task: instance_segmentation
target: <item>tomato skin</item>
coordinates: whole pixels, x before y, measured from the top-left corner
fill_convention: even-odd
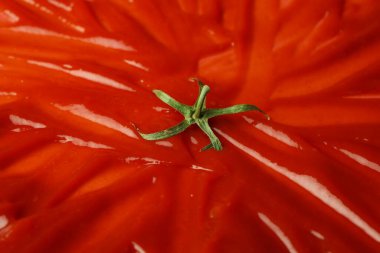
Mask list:
[[[379,2],[375,0],[281,0],[256,1],[174,0],[167,1],[127,0],[4,0],[0,5],[0,253],[75,252],[111,253],[132,252],[190,252],[380,252],[380,175],[380,103],[380,42]],[[183,103],[193,104],[199,89],[187,79],[196,76],[212,87],[206,103],[210,107],[222,107],[242,103],[256,104],[271,115],[270,122],[256,112],[218,117],[209,122],[222,141],[223,151],[198,152],[210,141],[197,127],[191,127],[179,135],[166,140],[149,142],[140,138],[134,126],[147,133],[165,129],[181,121],[182,116],[155,97],[151,90],[161,89]]]

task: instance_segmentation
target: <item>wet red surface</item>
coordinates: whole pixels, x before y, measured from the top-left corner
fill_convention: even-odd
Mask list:
[[[142,0],[65,0],[5,0],[0,2],[0,253],[77,252],[107,253],[136,252],[206,252],[380,252],[380,40],[380,2],[373,0],[322,0],[314,1],[294,0],[270,1],[230,0],[168,0],[164,1]],[[197,96],[197,87],[187,79],[196,76],[212,87],[207,101],[210,107],[223,107],[239,103],[260,105],[271,117],[269,121],[256,112],[215,118],[210,122],[223,144],[223,151],[198,152],[210,140],[194,126],[174,138],[154,142],[142,140],[132,125],[137,124],[144,132],[154,132],[171,126],[182,120],[181,115],[157,99],[151,91],[160,88],[183,103],[192,104]]]

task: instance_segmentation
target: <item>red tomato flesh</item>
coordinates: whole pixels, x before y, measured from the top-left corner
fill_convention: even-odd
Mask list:
[[[78,252],[107,253],[135,252],[142,253],[329,252],[380,252],[380,2],[376,0],[222,0],[108,0],[2,0],[0,4],[0,253]],[[210,141],[196,126],[178,135],[162,141],[145,141],[138,134],[133,125],[148,133],[171,127],[182,120],[181,115],[154,96],[152,89],[161,89],[183,103],[194,104],[199,88],[187,80],[191,77],[198,77],[212,88],[206,103],[210,107],[224,107],[241,103],[255,104],[272,116],[269,121],[256,112],[214,118],[209,122],[223,144],[223,151],[198,152]]]

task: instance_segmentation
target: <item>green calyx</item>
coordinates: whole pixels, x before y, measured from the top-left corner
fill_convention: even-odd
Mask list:
[[[206,109],[206,96],[210,90],[210,86],[203,84],[199,79],[191,79],[198,82],[199,88],[199,94],[197,99],[193,106],[183,104],[177,101],[164,92],[159,90],[155,90],[153,91],[158,98],[179,112],[184,116],[184,120],[179,124],[165,130],[149,134],[139,133],[143,139],[150,140],[157,140],[169,138],[186,130],[190,125],[194,124],[198,125],[209,138],[211,143],[200,150],[203,151],[213,148],[218,151],[222,150],[222,144],[209,125],[208,120],[214,117],[229,114],[234,114],[253,110],[261,112],[269,119],[269,116],[259,108],[253,105],[245,104],[240,104],[224,108]]]

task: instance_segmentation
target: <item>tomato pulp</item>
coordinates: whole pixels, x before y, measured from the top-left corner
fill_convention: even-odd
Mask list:
[[[380,101],[380,2],[375,0],[255,0],[164,0],[3,0],[0,6],[0,253],[65,252],[140,252],[380,252]],[[161,89],[183,103],[192,104],[197,96],[197,86],[187,80],[196,76],[212,87],[207,102],[209,107],[223,107],[240,103],[256,104],[271,116],[270,122],[256,112],[214,118],[210,124],[223,143],[223,151],[198,152],[209,140],[199,129],[191,127],[180,135],[161,141],[144,141],[136,132],[134,124],[144,132],[153,132],[167,128],[181,121],[181,115],[155,97],[151,90]]]

